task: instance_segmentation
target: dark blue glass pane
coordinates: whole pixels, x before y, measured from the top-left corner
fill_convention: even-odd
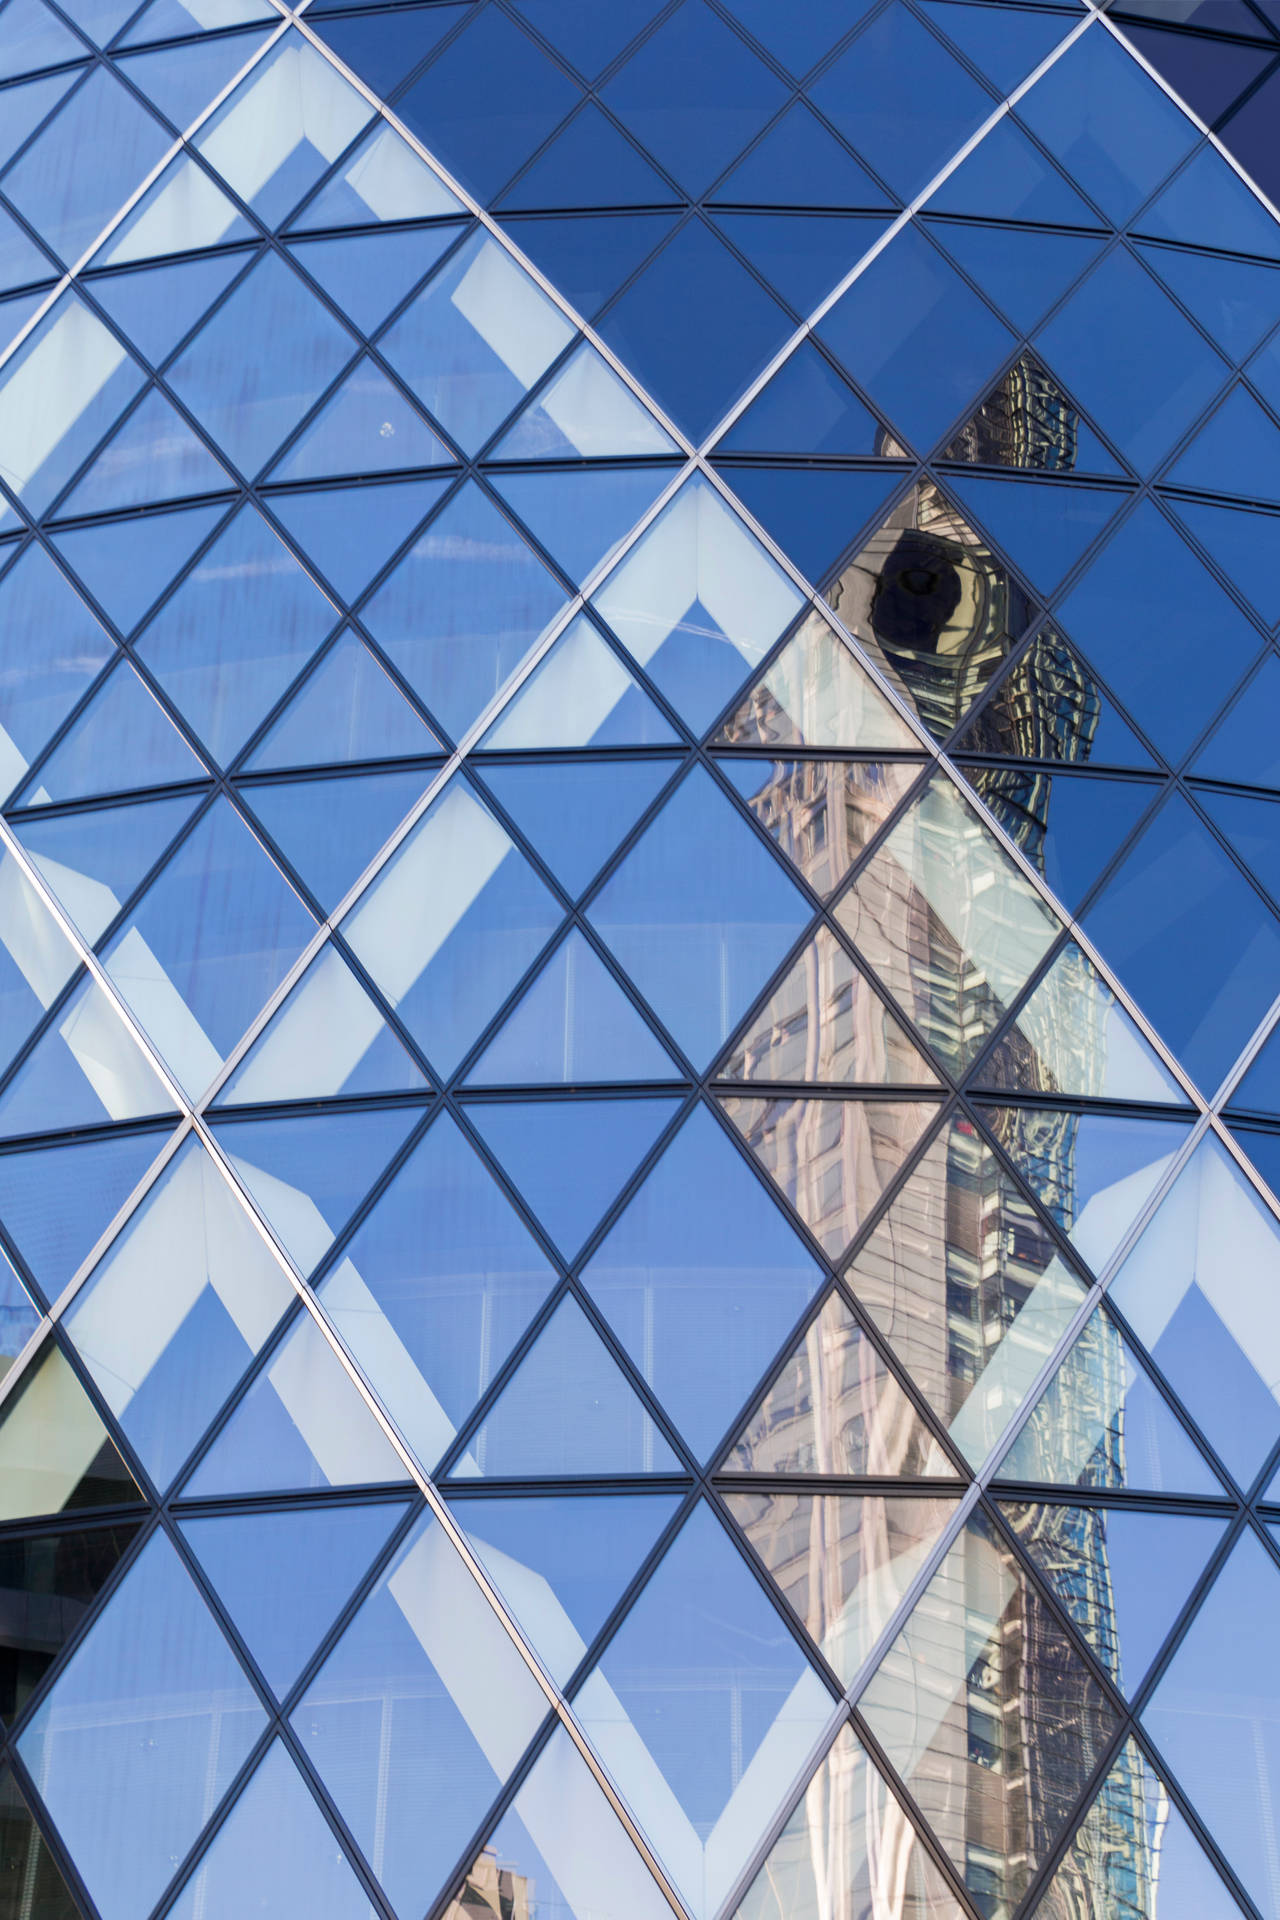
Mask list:
[[[885,430],[810,340],[805,342],[784,363],[719,444],[718,452],[848,456],[868,456],[880,453]]]
[[[1280,745],[1273,722],[1274,702],[1280,698],[1280,660],[1269,650],[1257,674],[1253,676],[1224,716],[1190,768],[1191,773],[1206,778],[1280,790]]]
[[[1052,594],[1130,496],[1120,492],[1083,486],[1009,480],[966,479],[954,474],[951,486],[979,526],[985,526],[1025,579],[1042,595]]]
[[[892,204],[885,190],[801,99],[792,104],[769,128],[720,185],[714,197],[722,205],[851,210],[886,208]]]
[[[734,467],[726,463],[719,469],[742,503],[807,579],[821,583],[868,524],[878,524],[900,477],[894,470],[867,471],[812,467]]]
[[[1273,799],[1201,790],[1196,794],[1199,802],[1231,847],[1275,901],[1280,897],[1280,803]]]
[[[1160,790],[1151,784],[1088,779],[1057,772],[1050,777],[1002,768],[970,770],[968,778],[1014,841],[1042,874],[1069,912],[1076,911]]]
[[[779,10],[770,0],[729,0],[730,11],[767,50],[799,77],[804,74],[869,10],[869,0],[794,0],[785,10]]]
[[[1260,651],[1260,637],[1156,508],[1145,500],[1121,527],[1060,608],[1064,628],[1117,693],[1143,731],[1172,762],[1178,762]],[[1146,631],[1158,636],[1154,648],[1134,647],[1131,636]]]
[[[930,198],[929,213],[954,213],[992,219],[1022,220],[1051,225],[1092,227],[1099,224],[1096,213],[1011,117],[999,121]]]
[[[716,224],[798,316],[807,317],[884,232],[888,221],[811,214],[806,213],[721,213]]]
[[[1232,1136],[1245,1152],[1274,1194],[1280,1195],[1280,1132],[1233,1124],[1231,1130]],[[1242,1105],[1248,1104],[1241,1096],[1236,1096],[1236,1103]]]
[[[652,206],[680,202],[679,193],[592,100],[584,104],[565,127],[502,196],[503,210]]]
[[[606,65],[611,64],[658,12],[662,0],[615,0],[606,8],[581,6],[580,0],[515,0],[519,13],[588,79],[594,79]]]
[[[1275,149],[1274,132],[1277,103],[1280,99],[1279,76],[1274,69],[1257,90],[1229,120],[1224,131],[1224,144],[1268,196],[1274,198],[1280,186],[1280,166]]]
[[[478,8],[460,36],[452,42],[397,104],[400,117],[463,183],[484,200],[492,197],[578,100],[579,88],[509,18],[491,8]]]
[[[819,325],[822,338],[888,418],[921,453],[927,453],[949,425],[980,396],[1014,344],[1014,336],[978,298],[916,227],[910,226],[889,244]]]
[[[930,221],[931,228],[956,261],[985,292],[1020,333],[1030,333],[1096,257],[1102,245],[1101,238],[1029,228],[1009,228],[970,223]]]
[[[654,213],[619,216],[589,214],[560,219],[509,218],[503,223],[522,250],[584,318],[591,319],[671,231],[675,215]]]
[[[1232,360],[1242,362],[1280,317],[1280,270],[1270,266],[1181,249],[1143,245],[1141,252],[1147,261]]]
[[[631,285],[601,323],[599,331],[669,415],[693,438],[703,437],[784,341],[793,324],[779,305],[700,219],[684,226]]]
[[[1231,1099],[1231,1106],[1239,1111],[1266,1113],[1280,1118],[1280,1032],[1273,1028]]]
[[[1280,503],[1280,429],[1242,384],[1232,390],[1163,477],[1170,484],[1213,493],[1242,496],[1265,502]]]
[[[694,199],[700,197],[787,99],[787,86],[700,0],[684,0],[684,4],[647,39],[604,88],[603,99]]]
[[[1131,851],[1085,919],[1086,932],[1202,1088],[1212,1093],[1272,1001],[1280,958],[1280,924],[1181,797],[1174,795]]]
[[[1135,230],[1182,243],[1280,259],[1280,235],[1273,219],[1228,163],[1212,146],[1204,145],[1134,222]]]
[[[1099,28],[1084,35],[1057,61],[1018,106],[1023,119],[1113,222],[1124,223],[1199,140],[1195,126],[1107,33]]]
[[[1128,252],[1113,250],[1087,278],[1037,338],[1046,360],[1106,434],[1142,472],[1149,471],[1169,450],[1227,377],[1223,361]],[[1105,354],[1097,351],[1102,340],[1108,345]]]
[[[1012,91],[1044,59],[1076,23],[1068,13],[1042,12],[1007,5],[997,8],[956,4],[954,0],[924,0],[922,11],[969,58],[1003,95]]]
[[[342,61],[383,99],[389,98],[423,62],[447,32],[466,16],[464,6],[437,5],[418,7],[400,5],[395,10],[365,13],[349,18],[312,20],[313,28]],[[332,6],[332,0],[325,0],[323,7],[312,8],[317,17]]]
[[[811,87],[812,99],[902,199],[912,199],[993,110],[996,101],[899,0],[875,18]]]
[[[1198,501],[1176,500],[1170,502],[1179,520],[1202,545],[1270,628],[1280,621],[1280,516]]]

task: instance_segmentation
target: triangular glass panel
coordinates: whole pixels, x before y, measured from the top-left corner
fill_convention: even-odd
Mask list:
[[[996,123],[928,200],[928,213],[955,213],[990,220],[1022,221],[1053,226],[1096,228],[1101,225],[1095,212],[1009,114]]]
[[[320,1293],[324,1306],[420,1461],[429,1469],[441,1458],[555,1284],[555,1273],[541,1246],[453,1119],[438,1117],[361,1222],[340,1263],[324,1280]],[[431,1232],[423,1237],[422,1221],[431,1220]]]
[[[153,367],[160,365],[194,326],[247,260],[246,253],[224,253],[204,259],[197,258],[145,269],[94,275],[86,281],[97,300]]]
[[[551,380],[519,414],[489,457],[511,461],[658,457],[676,455],[676,444],[597,350],[585,339]]]
[[[74,70],[46,76],[6,89],[6,122],[3,139],[0,143],[0,167],[6,163],[62,97],[79,74]]]
[[[837,1263],[908,1159],[939,1110],[934,1102],[843,1100],[827,1096],[805,1099],[719,1094],[717,1102],[832,1261]]]
[[[832,1710],[832,1698],[709,1509],[702,1504],[684,1526],[573,1703],[580,1722],[645,1831],[695,1920],[710,1920],[746,1865],[761,1831],[778,1808]],[[737,1739],[726,1709],[740,1688],[755,1700],[755,1711]]]
[[[219,1121],[216,1138],[245,1189],[300,1272],[311,1273],[421,1116],[421,1108],[375,1108],[350,1110],[304,1109],[301,1113],[253,1121]]]
[[[20,1276],[7,1252],[0,1246],[0,1379],[4,1376],[25,1348],[41,1317],[29,1287]]]
[[[950,481],[962,504],[988,529],[1038,593],[1051,595],[1130,497],[1125,491],[1088,487],[1076,481],[1069,485],[1040,480],[1026,481],[966,477],[952,473]]]
[[[722,212],[714,223],[799,317],[806,318],[887,230],[889,218],[872,219],[862,216],[792,212]]]
[[[11,1241],[48,1299],[57,1299],[167,1141],[168,1130],[119,1133],[79,1139],[70,1144],[8,1153],[0,1157],[0,1212]]]
[[[1096,259],[1104,243],[1103,237],[1061,233],[1029,227],[1008,227],[957,221],[929,221],[932,230],[960,266],[976,281],[1020,334],[1028,334]]]
[[[1231,1127],[1231,1136],[1248,1157],[1255,1171],[1260,1174],[1274,1197],[1280,1190],[1280,1135],[1270,1129],[1238,1125],[1233,1123]]]
[[[312,277],[366,336],[374,334],[389,314],[434,265],[457,232],[453,227],[424,228],[418,227],[295,241],[290,250],[298,264]]]
[[[126,56],[120,60],[119,69],[180,132],[187,130],[255,54],[266,34],[264,30],[224,36],[210,35],[156,51]]]
[[[569,894],[576,899],[671,776],[673,761],[648,759],[631,761],[613,760],[492,764],[483,769],[486,784]]]
[[[585,583],[617,550],[666,485],[671,474],[664,468],[590,467],[567,466],[524,472],[508,469],[490,473],[491,484],[575,585]]]
[[[920,479],[829,587],[826,598],[847,629],[868,649],[900,694],[939,741],[945,739],[961,721],[1027,627],[1033,610],[1021,585],[933,481]]]
[[[110,1409],[155,1481],[169,1483],[294,1298],[289,1281],[211,1156],[189,1138],[166,1167],[72,1303],[62,1323]],[[162,1275],[163,1299],[156,1297]]]
[[[348,158],[340,162],[333,176],[290,226],[292,231],[364,226],[373,222],[410,221],[465,215],[464,206],[389,123],[377,122]],[[433,242],[429,237],[419,235],[419,243],[428,254]]]
[[[142,1495],[104,1423],[60,1348],[50,1340],[0,1408],[0,1513],[6,1523],[105,1506],[129,1505],[142,1501]]]
[[[734,757],[719,763],[760,825],[816,894],[825,899],[837,889],[920,775],[920,762],[791,760],[763,760]]]
[[[427,1081],[335,947],[326,944],[217,1094],[217,1105],[240,1105],[374,1093],[427,1091]]]
[[[1234,386],[1163,477],[1167,484],[1222,495],[1247,495],[1259,504],[1280,505],[1280,487],[1275,480],[1275,468],[1280,449],[1280,429],[1243,384]]]
[[[842,1728],[735,1912],[734,1920],[819,1920],[819,1916],[839,1913],[841,1901],[850,1900],[853,1914],[898,1912],[917,1920],[962,1920],[964,1911],[877,1768],[847,1726]]]
[[[1158,1902],[1174,1920],[1180,1913],[1204,1920],[1240,1920],[1240,1909],[1144,1754],[1130,1737],[1125,1744],[1039,1902],[1031,1911],[1030,1920],[1061,1920],[1064,1915],[1122,1911],[1136,1884],[1141,1900]]]
[[[325,911],[333,912],[429,784],[431,772],[406,770],[369,773],[337,778],[312,779],[244,788],[242,795]]]
[[[26,814],[17,825],[18,836],[48,885],[56,894],[86,941],[93,946],[151,870],[192,812],[196,802],[191,795],[47,816]]]
[[[679,1105],[676,1100],[593,1100],[481,1103],[467,1108],[470,1120],[526,1200],[541,1225],[567,1258],[576,1254],[602,1214],[608,1210]]]
[[[832,1292],[743,1426],[721,1466],[721,1471],[879,1478],[951,1477],[957,1472],[904,1389],[854,1317],[840,1292]]]
[[[503,226],[527,256],[585,319],[591,319],[671,233],[677,217],[674,213],[608,214],[598,215],[576,213],[562,218],[509,216]]]
[[[591,921],[661,1019],[699,1067],[720,1048],[808,922],[809,907],[784,870],[703,769],[697,768],[678,786],[608,878],[589,907]]]
[[[61,1519],[56,1530],[10,1531],[0,1549],[0,1574],[13,1611],[0,1664],[0,1717],[11,1727],[65,1646],[77,1637],[85,1616],[138,1533],[138,1517],[71,1530]],[[132,1503],[141,1498],[126,1476],[118,1496]],[[68,1908],[69,1920],[79,1920],[79,1909]],[[44,1909],[36,1905],[32,1912],[44,1920]],[[0,1811],[0,1831],[6,1816]],[[5,1804],[0,1787],[0,1808]]]
[[[995,14],[949,0],[924,0],[922,11],[1004,95],[1010,94],[1065,36],[1073,23],[1058,12],[1007,7]]]
[[[406,396],[367,356],[359,361],[315,417],[270,471],[275,483],[453,465],[457,456],[434,432]]]
[[[1150,772],[1156,770],[1156,763],[1088,666],[1054,628],[1048,627],[1034,638],[954,745],[957,753],[983,753],[1005,758],[1099,765]]]
[[[619,0],[605,12],[593,8],[584,10],[560,0],[517,0],[517,12],[577,68],[584,78],[591,81],[616,60],[658,12],[661,0]]]
[[[282,1744],[276,1740],[244,1789],[180,1895],[168,1910],[173,1920],[203,1920],[212,1913],[244,1911],[248,1901],[256,1901],[264,1920],[284,1920],[301,1909],[313,1920],[363,1920],[371,1912],[368,1895]]]
[[[344,1632],[293,1715],[293,1729],[366,1857],[373,1857],[392,1912],[421,1914],[435,1907],[455,1875],[462,1836],[477,1832],[504,1781],[516,1767],[547,1712],[547,1698],[444,1528],[429,1514],[419,1523]],[[352,1730],[351,1699],[366,1696],[371,1685],[388,1705],[382,1732],[370,1721]],[[444,1763],[432,1771],[432,1819],[422,1819],[423,1755],[437,1755]]]
[[[623,1494],[577,1494],[523,1495],[505,1499],[452,1497],[452,1510],[487,1572],[557,1683],[565,1685],[680,1503],[679,1495],[630,1492]]]
[[[701,731],[801,609],[801,595],[705,479],[696,478],[682,488],[596,595],[597,609],[664,694],[695,729]]]
[[[728,1510],[792,1609],[843,1682],[851,1685],[955,1512],[959,1496],[931,1497],[760,1489],[725,1494]],[[795,1551],[799,1541],[807,1542],[807,1552]]]
[[[333,585],[348,606],[355,603],[375,576],[436,504],[449,481],[442,477],[389,485],[348,487],[267,496],[272,510],[301,549]]]
[[[1271,628],[1280,620],[1280,517],[1274,513],[1201,501],[1166,498],[1176,515]]]
[[[0,940],[0,1062],[8,1063],[78,971],[78,952],[33,882],[29,881],[14,855],[6,848],[0,856],[0,898],[4,901],[3,936]]]
[[[1082,1282],[1064,1260],[1030,1204],[965,1117],[953,1118],[930,1144],[859,1253],[847,1277],[854,1294],[887,1339],[907,1375],[944,1425],[962,1456],[977,1468],[1006,1430],[1086,1296]]]
[[[181,1530],[276,1696],[283,1697],[406,1510],[404,1502],[374,1504],[305,1506],[182,1520]]]
[[[504,1387],[452,1471],[453,1478],[535,1479],[680,1473],[683,1466],[575,1299],[563,1299]]]
[[[342,764],[374,759],[420,757],[440,750],[435,737],[357,636],[345,630],[302,684],[260,745],[251,753],[245,765],[252,770]]]
[[[402,83],[423,61],[456,17],[453,4],[433,9],[404,4],[401,0],[389,12],[368,14],[352,19],[331,16],[342,11],[329,0],[321,0],[310,25],[328,48],[379,97],[386,99],[399,90]]]
[[[1270,259],[1280,259],[1280,238],[1274,218],[1261,199],[1214,145],[1202,145],[1192,158],[1134,220],[1136,230],[1185,245],[1208,247]]]
[[[52,538],[58,551],[124,635],[130,634],[156,599],[226,513],[225,503],[94,523],[84,527],[57,531]]]
[[[153,389],[129,416],[60,509],[68,516],[159,504],[189,496],[230,490],[233,482],[160,391]]]
[[[858,953],[871,966],[944,1063],[956,1069],[968,1064],[1011,1006],[1059,934],[1060,924],[950,780],[936,774],[879,846],[836,908],[836,916]]]
[[[810,457],[895,457],[897,444],[810,338],[792,353],[717,445],[716,454],[795,454]]]
[[[974,1514],[947,1555],[860,1700],[862,1713],[975,1900],[996,1912],[1013,1912],[1034,1873],[1066,1827],[1082,1790],[1117,1728],[1117,1715],[1037,1590],[984,1514]],[[986,1842],[980,1853],[969,1839],[979,1816]],[[1049,1751],[1056,1757],[1052,1770],[1036,1764]]]
[[[115,267],[254,238],[253,229],[207,171],[186,151],[177,156],[114,230],[94,258],[93,266]],[[203,295],[209,286],[206,279],[200,290]]]
[[[1119,1690],[1133,1697],[1225,1531],[1225,1517],[1150,1511],[1132,1507],[1073,1506],[1002,1500],[1002,1513],[1020,1545]]]
[[[86,50],[82,41],[40,0],[11,0],[6,10],[4,54],[0,57],[0,73],[6,81],[85,58]]]
[[[216,1436],[183,1489],[184,1497],[211,1498],[405,1482],[409,1477],[397,1453],[349,1375],[309,1313],[299,1314],[289,1333]]]
[[[579,614],[563,631],[494,722],[480,744],[486,750],[559,749],[669,744],[678,738],[621,658],[605,643],[586,614]]]
[[[466,1085],[577,1085],[671,1080],[679,1070],[578,929],[574,927],[534,979],[468,1076]]]
[[[9,547],[0,588],[0,783],[7,794],[22,777],[49,739],[117,651],[101,625],[42,546],[33,543],[21,548],[15,561]]]
[[[962,766],[961,771],[990,814],[1038,872],[1066,911],[1075,913],[1162,792],[1152,783],[1102,778],[1072,771],[1046,772],[1024,766]],[[1110,939],[1095,935],[1095,942],[1111,955],[1115,952]]]
[[[126,1121],[173,1112],[175,1101],[103,989],[90,976],[73,992],[0,1095],[0,1138]]]
[[[860,469],[789,464],[773,466],[738,466],[717,462],[717,467],[746,509],[807,579],[822,583],[866,525],[879,521],[886,504],[899,485],[899,475],[893,468]],[[891,453],[900,453],[896,442],[890,441]]]
[[[1081,1330],[999,1464],[1000,1479],[1101,1491],[1128,1491],[1220,1497],[1222,1489],[1176,1415],[1167,1404],[1144,1363],[1111,1318],[1099,1306]]]
[[[260,514],[247,504],[236,514],[139,639],[139,655],[217,759],[227,763],[336,622],[334,607]]]
[[[820,1271],[746,1161],[703,1106],[680,1129],[583,1272],[583,1280],[646,1380],[700,1457],[709,1453],[771,1362],[780,1343],[820,1284]]]
[[[1054,379],[1030,353],[1025,353],[999,381],[939,457],[949,462],[1032,471],[1120,476],[1121,469],[1087,421]]]
[[[1221,719],[1189,771],[1196,777],[1280,791],[1280,751],[1270,719],[1273,701],[1280,696],[1280,664],[1268,650],[1257,673],[1252,676]]]
[[[1235,363],[1243,362],[1280,317],[1280,269],[1254,261],[1243,261],[1180,247],[1139,246],[1139,253]]]
[[[718,204],[879,210],[892,204],[881,186],[801,99],[789,106],[719,186],[714,197]]]
[[[815,609],[807,617],[714,737],[712,745],[777,747],[791,746],[918,751],[920,741],[875,684],[850,647]]]
[[[881,1000],[831,931],[822,927],[750,1022],[717,1072],[722,1079],[761,1082],[938,1086],[938,1077],[888,1005]]]
[[[101,686],[22,795],[24,806],[91,798],[138,786],[152,787],[205,779],[208,770],[191,750],[130,662],[122,660]]]
[[[1280,1371],[1275,1350],[1277,1331],[1268,1303],[1280,1274],[1280,1225],[1224,1149],[1212,1136],[1204,1141],[1177,1179],[1114,1280],[1112,1297],[1217,1451],[1243,1485],[1252,1480],[1280,1433]]]
[[[1084,951],[1072,942],[1063,949],[981,1069],[975,1084],[985,1089],[1148,1103],[1182,1103],[1186,1096]]]
[[[651,207],[678,202],[679,194],[595,102],[587,100],[498,201],[504,211],[642,207]]]

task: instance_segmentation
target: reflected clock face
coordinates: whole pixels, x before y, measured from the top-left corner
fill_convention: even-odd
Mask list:
[[[940,638],[960,603],[962,588],[960,576],[948,545],[924,531],[904,529],[885,562],[873,592],[870,617],[875,634],[884,644],[923,653],[937,652]]]

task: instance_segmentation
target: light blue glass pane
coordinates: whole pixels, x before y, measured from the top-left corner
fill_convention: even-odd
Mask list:
[[[344,1259],[320,1289],[324,1304],[423,1462],[434,1466],[555,1281],[552,1269],[527,1229],[451,1119],[444,1116],[433,1125],[350,1242]]]
[[[167,1538],[154,1536],[62,1673],[20,1741],[20,1751],[104,1920],[133,1920],[155,1902],[266,1721],[258,1699]]]
[[[274,1742],[191,1880],[169,1912],[175,1920],[203,1920],[217,1912],[257,1913],[265,1920],[288,1920],[303,1911],[313,1920],[371,1920],[374,1909],[281,1742]]]
[[[0,167],[6,163],[67,91],[79,75],[76,69],[5,89],[6,121],[0,140]]]
[[[469,453],[476,452],[574,336],[570,324],[517,263],[489,235],[478,231],[449,261],[384,336],[381,345],[390,362],[442,426]]]
[[[107,67],[95,67],[82,87],[70,97],[51,123],[4,178],[4,193],[67,264],[73,264],[166,151],[172,136]],[[93,166],[83,164],[86,152],[96,157]]]
[[[76,1298],[63,1324],[108,1404],[155,1481],[167,1486],[294,1296],[286,1276],[206,1151],[189,1141],[162,1174]]]
[[[1114,223],[1122,224],[1198,141],[1197,129],[1119,43],[1099,27],[1086,34],[1057,61],[1019,104],[1019,114]]]
[[[1212,1137],[1204,1141],[1167,1196],[1113,1283],[1112,1296],[1229,1469],[1247,1486],[1280,1434],[1280,1328],[1273,1308],[1280,1276],[1280,1227],[1223,1147]]]
[[[1107,254],[1037,338],[1045,360],[1118,448],[1145,474],[1161,460],[1224,381],[1226,364],[1129,253],[1118,249]],[[1105,339],[1107,352],[1095,350]]]
[[[313,562],[347,605],[354,605],[374,577],[432,509],[448,483],[443,477],[393,485],[329,488],[297,494],[269,495],[271,508],[304,555]]]
[[[432,266],[457,235],[459,228],[447,227],[400,229],[294,242],[291,249],[298,264],[313,277],[363,333],[371,335]]]
[[[495,448],[493,458],[513,461],[524,460],[634,458],[677,454],[676,444],[594,347],[583,341],[552,380],[523,411]]]
[[[125,57],[119,63],[120,69],[179,132],[187,130],[257,51],[266,36],[261,32],[202,38],[155,52]]]
[[[469,1117],[553,1241],[566,1257],[572,1257],[613,1202],[676,1109],[675,1100],[542,1101],[483,1103],[468,1108]]]
[[[218,760],[227,763],[336,622],[336,610],[260,515],[248,505],[236,515],[138,641],[139,655]]]
[[[592,903],[589,915],[630,976],[698,1066],[704,1063],[731,1032],[752,999],[802,930],[810,916],[801,896],[704,771],[696,770],[678,789]]]
[[[113,231],[94,257],[93,264],[100,267],[118,266],[257,237],[253,229],[207,171],[185,150],[174,159]],[[243,257],[231,256],[232,269],[243,267]]]
[[[482,1475],[502,1480],[681,1472],[682,1465],[577,1301],[564,1298],[513,1373],[452,1473],[459,1480]]]
[[[71,0],[65,10],[76,24],[101,47],[105,47],[133,10],[129,0]]]
[[[167,585],[225,517],[226,503],[91,522],[81,527],[58,531],[53,535],[56,549],[123,634],[130,634]]]
[[[28,815],[16,824],[19,838],[87,941],[94,944],[160,858],[192,811],[196,801],[188,795],[122,807],[100,808],[43,819]]]
[[[39,0],[10,0],[2,15],[3,49],[0,53],[0,78],[8,79],[86,57],[89,49]]]
[[[633,1494],[453,1499],[453,1511],[490,1576],[557,1682],[567,1682],[679,1504],[678,1495]]]
[[[5,291],[52,280],[57,272],[55,265],[35,243],[9,212],[0,208],[0,288]],[[42,5],[42,0],[30,0],[30,5]]]
[[[698,1920],[709,1920],[750,1855],[831,1711],[831,1697],[708,1508],[701,1506],[685,1526],[574,1701],[581,1720]],[[735,1797],[739,1776],[755,1762],[752,1795]]]
[[[676,1136],[587,1267],[582,1277],[635,1363],[692,1447],[705,1456],[768,1367],[779,1345],[819,1283],[819,1271],[751,1169],[707,1111],[701,1107]]]
[[[344,922],[344,932],[356,954],[441,1073],[450,1074],[562,919],[558,904],[501,826],[458,777],[425,813]]]
[[[375,1108],[350,1110],[314,1108],[272,1119],[218,1123],[218,1140],[243,1185],[298,1268],[306,1274],[316,1265],[420,1118],[421,1108]]]
[[[58,1131],[110,1121],[129,1121],[173,1112],[175,1101],[149,1059],[136,1042],[102,989],[89,978],[84,978],[27,1055],[0,1097],[0,1136]]]
[[[288,481],[405,470],[453,464],[455,456],[413,407],[406,396],[367,358],[362,358],[345,378],[333,396],[271,471],[273,480]]]
[[[153,365],[160,365],[203,315],[215,298],[246,264],[246,252],[229,252],[123,273],[94,274],[89,282],[95,297],[138,350]]]
[[[437,1522],[424,1520],[358,1613],[294,1715],[294,1729],[399,1912],[422,1913],[434,1902],[463,1842],[516,1764],[545,1711],[546,1700]]]
[[[50,736],[115,651],[109,637],[41,547],[32,544],[0,580],[0,788],[10,792]]]
[[[538,974],[467,1078],[469,1085],[581,1084],[671,1079],[679,1075],[676,1066],[580,932],[574,929]]]
[[[0,857],[0,1058],[6,1063],[77,972],[76,951],[8,849]]]
[[[371,1505],[301,1506],[182,1521],[182,1531],[246,1645],[278,1697],[284,1696],[407,1509],[403,1502]]]
[[[1280,1598],[1280,1573],[1255,1536],[1247,1532],[1235,1547],[1142,1718],[1215,1839],[1268,1920],[1280,1913],[1280,1903],[1267,1836],[1274,1831],[1278,1811],[1271,1786],[1280,1765],[1274,1656],[1275,1617]]]
[[[366,606],[363,617],[373,637],[444,727],[459,739],[526,654],[563,603],[565,592],[515,529],[472,481],[448,504]]]
[[[275,842],[326,911],[334,910],[428,785],[432,774],[427,770],[367,774],[346,778],[282,783],[245,789],[244,797]]]
[[[207,770],[187,745],[132,665],[123,660],[101,685],[86,708],[44,764],[36,780],[22,798],[30,806],[47,801],[63,802],[133,789],[138,785],[157,786],[204,778]]]
[[[47,1299],[57,1299],[169,1137],[167,1129],[79,1140],[70,1145],[15,1152],[0,1156],[0,1215],[13,1242]]]
[[[665,760],[628,761],[611,759],[488,766],[485,770],[485,783],[572,898],[579,895],[667,782],[676,763]]]
[[[415,220],[462,215],[466,209],[393,127],[380,120],[291,225],[304,229],[363,226],[384,221]],[[436,258],[434,237],[421,234],[417,236],[422,252],[422,272]]]
[[[496,490],[574,584],[581,584],[611,557],[662,490],[670,476],[663,468],[569,468],[523,473],[499,471],[490,475]]]
[[[246,766],[257,769],[348,763],[368,759],[426,756],[438,750],[438,741],[357,636],[345,631],[306,679],[261,744],[250,755]]]
[[[269,253],[257,264],[169,371],[174,390],[245,475],[253,476],[308,410],[355,350],[356,341],[276,255]],[[255,342],[251,356],[243,351],[246,338]]]
[[[114,511],[230,489],[233,482],[160,392],[152,391],[122,425],[61,509],[69,515]]]
[[[0,372],[0,443],[5,446],[4,479],[31,513],[42,514],[143,383],[142,371],[117,338],[70,292],[51,309]],[[0,500],[0,524],[13,515]]]
[[[104,959],[122,994],[190,1092],[202,1090],[315,930],[312,918],[228,800],[220,796],[183,843],[108,949]]]

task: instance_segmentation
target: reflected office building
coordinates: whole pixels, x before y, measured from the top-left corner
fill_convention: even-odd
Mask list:
[[[461,4],[0,0],[0,1920],[1279,1920],[1280,1254],[1279,515],[1266,458],[1280,438],[1280,226],[1267,199],[1280,44],[1276,10],[952,0],[772,8],[755,0],[474,0]]]

